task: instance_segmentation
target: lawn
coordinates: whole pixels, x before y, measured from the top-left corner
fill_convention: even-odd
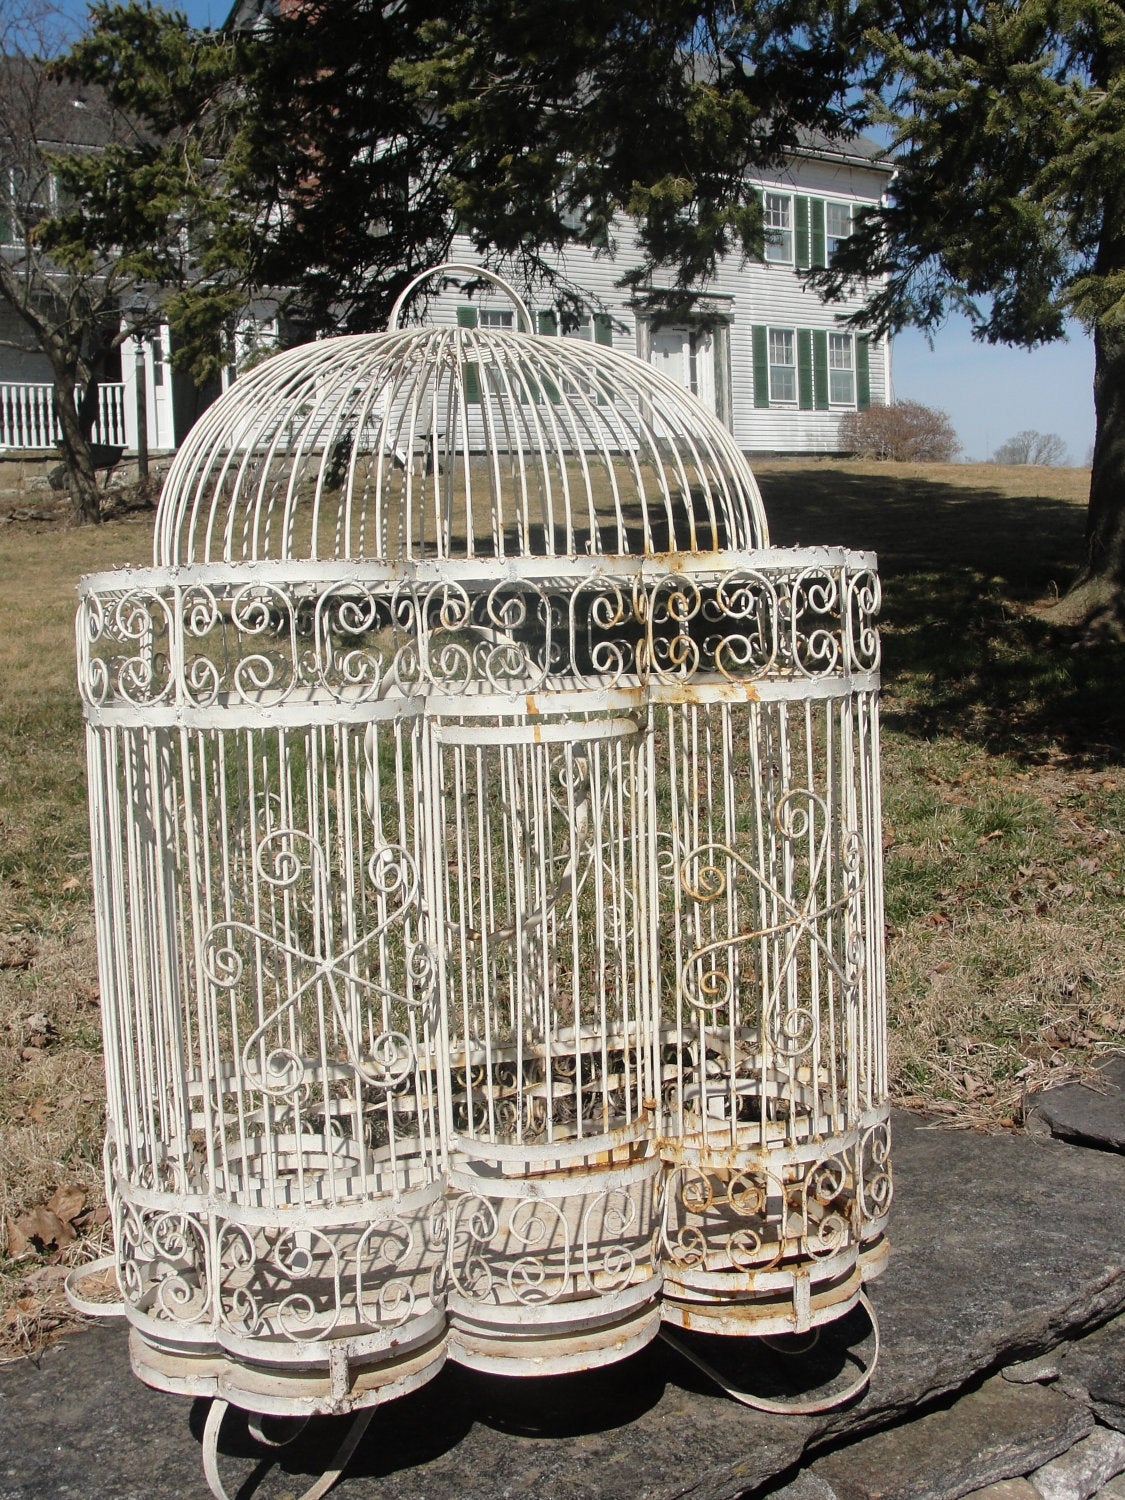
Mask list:
[[[1049,603],[1065,587],[1080,554],[1088,471],[995,466],[777,462],[756,466],[776,542],[844,542],[878,551],[883,582],[885,852],[893,1087],[898,1098],[972,1122],[1018,1121],[1025,1092],[1125,1041],[1125,694],[1125,646],[1110,642],[1085,644],[1049,625]]]
[[[1125,1043],[1125,694],[1125,647],[1113,642],[1086,644],[1053,629],[1042,610],[1073,573],[1080,549],[1087,475],[1083,470],[779,461],[756,465],[776,543],[844,543],[878,551],[883,579],[885,836],[893,1085],[896,1098],[969,1124],[1018,1123],[1026,1093]],[[77,532],[54,520],[0,520],[0,1216],[12,1222],[38,1207],[55,1248],[0,1264],[0,1347],[27,1347],[62,1316],[58,1282],[66,1262],[89,1253],[105,1233],[100,1182],[101,1066],[86,823],[82,729],[73,668],[74,585],[80,573],[151,556],[151,513],[140,513]]]

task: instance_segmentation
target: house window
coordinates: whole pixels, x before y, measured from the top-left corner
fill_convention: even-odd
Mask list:
[[[510,310],[481,308],[479,312],[479,326],[483,328],[512,330],[514,326],[514,313]]]
[[[768,330],[769,370],[769,392],[771,402],[795,402],[797,398],[797,383],[795,337],[793,330],[772,329]]]
[[[831,404],[855,405],[855,377],[853,340],[851,334],[830,333],[828,337],[829,397]]]
[[[851,218],[851,206],[847,204],[828,202],[825,207],[826,249],[828,264],[832,263],[843,241],[850,236],[852,227]]]
[[[792,198],[788,195],[766,192],[764,196],[764,220],[766,232],[765,256],[767,261],[792,263],[793,257]]]

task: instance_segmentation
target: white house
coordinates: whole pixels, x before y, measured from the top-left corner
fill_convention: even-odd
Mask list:
[[[827,141],[810,142],[781,172],[759,179],[770,239],[763,262],[726,262],[694,302],[691,315],[669,323],[638,311],[615,281],[632,259],[628,227],[622,225],[616,259],[576,246],[560,255],[560,271],[589,295],[589,308],[578,329],[563,334],[555,308],[535,304],[538,333],[592,339],[647,359],[700,398],[729,426],[741,448],[750,453],[823,453],[839,451],[838,426],[844,413],[892,400],[890,340],[853,334],[841,321],[860,306],[860,298],[829,306],[808,286],[803,272],[828,263],[838,242],[849,234],[857,209],[880,201],[893,167],[871,142],[860,140],[840,146]],[[432,302],[428,315],[436,322],[514,327],[514,313],[501,293],[487,292],[470,300],[451,286]],[[458,236],[450,259],[475,263],[470,242]]]

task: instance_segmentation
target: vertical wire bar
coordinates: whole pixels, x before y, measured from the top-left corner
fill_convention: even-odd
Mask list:
[[[862,792],[857,785],[857,769],[855,758],[857,728],[854,695],[849,694],[841,700],[841,723],[840,744],[841,752],[840,777],[844,800],[843,809],[849,827],[858,829],[866,827],[865,809],[861,810],[860,803]],[[860,1062],[859,1051],[864,1039],[865,1017],[860,1013],[862,1002],[858,995],[850,998],[848,1034],[846,1045],[847,1077],[847,1115],[849,1124],[854,1124],[860,1105]],[[849,911],[846,916],[845,935],[846,944],[853,936],[854,915]]]
[[[810,925],[806,939],[808,955],[808,1008],[810,1019],[810,1040],[809,1049],[811,1116],[806,1118],[805,1128],[806,1136],[817,1131],[817,1086],[819,1078],[823,1019],[821,990],[822,984],[821,950],[817,939],[823,937],[830,952],[830,933],[821,930],[831,919],[833,876],[836,860],[830,800],[824,797],[825,823],[823,833],[824,855],[821,869],[815,883],[813,879],[819,848],[814,826],[816,801],[818,794],[814,750],[813,703],[810,697],[804,699],[805,783],[809,793],[810,821],[809,842],[810,889],[807,897]],[[819,895],[813,884],[823,885],[823,917],[817,914]]]
[[[836,900],[844,896],[846,879],[842,871],[837,871],[837,851],[841,853],[848,825],[840,786],[836,728],[838,706],[827,700],[823,706],[825,733],[824,756],[826,792],[830,828],[840,830],[840,836],[833,845],[833,857],[829,864],[830,882],[826,894],[830,915],[826,937],[829,952],[838,955],[847,972],[847,912],[836,913],[833,908]],[[827,978],[827,1002],[830,1046],[827,1068],[827,1091],[830,1102],[829,1130],[838,1132],[842,1127],[839,1101],[840,1047],[843,1040],[841,1033],[842,1018],[837,1014],[838,1005],[844,1006],[846,1015],[847,997],[841,992],[836,973],[829,967]]]

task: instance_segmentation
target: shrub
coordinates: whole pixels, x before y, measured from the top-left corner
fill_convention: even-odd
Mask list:
[[[1052,433],[1041,433],[1035,430],[1022,430],[995,449],[992,461],[999,464],[1057,466],[1064,465],[1068,455],[1065,443],[1059,435]]]
[[[961,447],[948,413],[911,400],[901,400],[888,405],[873,405],[867,409],[847,414],[839,425],[840,448],[856,456],[884,460],[928,462],[950,462],[960,453]]]

